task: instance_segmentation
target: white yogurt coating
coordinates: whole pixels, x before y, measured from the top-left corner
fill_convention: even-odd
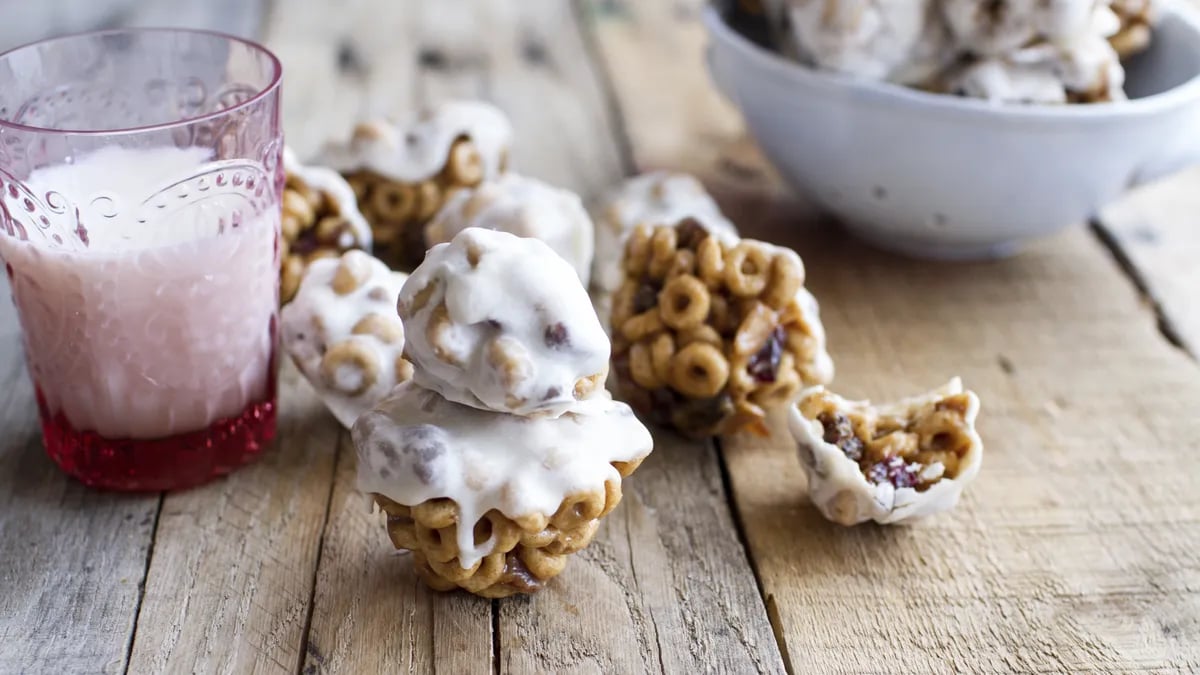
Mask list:
[[[906,84],[918,84],[928,81],[948,62],[948,36],[933,0],[774,0],[786,15],[791,46],[801,60],[818,68],[876,80],[885,80]]]
[[[278,305],[278,264],[272,253],[278,236],[279,208],[270,190],[272,178],[260,163],[249,160],[208,161],[211,149],[163,147],[137,149],[109,146],[63,164],[38,169],[27,180],[34,212],[27,215],[15,184],[3,186],[16,222],[25,225],[28,241],[0,233],[0,255],[12,269],[12,295],[19,310],[30,373],[52,414],[61,412],[74,428],[110,438],[159,438],[205,428],[217,420],[234,416],[268,395],[274,346],[272,326]],[[43,212],[51,223],[77,214],[81,227],[57,232],[63,243],[50,244],[50,234],[32,221]]]
[[[980,57],[1004,57],[1039,40],[1058,42],[1071,41],[1086,35],[1106,37],[1116,33],[1120,26],[1120,21],[1110,7],[1110,0],[1004,0],[998,4],[979,0],[940,0],[942,12],[958,47],[962,50]]]
[[[606,391],[575,403],[558,418],[528,418],[476,409],[448,401],[436,394],[410,383],[397,387],[393,393],[356,422],[351,433],[358,455],[358,489],[363,492],[380,494],[400,504],[414,506],[429,499],[450,498],[460,507],[457,540],[460,566],[467,570],[492,551],[495,536],[477,547],[473,540],[473,525],[493,508],[514,520],[530,514],[554,515],[566,497],[582,493],[604,493],[605,481],[621,482],[620,474],[610,463],[636,460],[648,456],[654,444],[651,435],[626,404],[613,401]]]
[[[386,396],[397,383],[396,362],[404,350],[403,326],[395,314],[396,300],[407,275],[390,270],[384,263],[361,251],[351,250],[341,257],[315,260],[309,266],[294,299],[281,310],[282,341],[284,348],[327,407],[343,426],[349,428],[359,416]],[[375,374],[375,383],[354,395],[364,381],[358,368],[339,369],[335,385],[325,382],[321,372],[322,358],[330,347],[347,341],[354,344],[371,356]],[[349,294],[339,294],[334,287],[334,279],[343,260],[364,273],[362,283]],[[388,341],[373,333],[353,334],[353,328],[372,313],[399,332],[399,339]]]
[[[285,173],[294,177],[312,189],[327,194],[336,204],[340,215],[350,225],[350,231],[343,231],[337,243],[338,247],[347,248],[357,245],[368,252],[372,248],[372,234],[369,224],[358,208],[357,201],[353,190],[342,176],[336,171],[327,167],[302,165],[291,149],[285,147],[283,155]]]
[[[715,201],[699,181],[691,175],[664,171],[654,171],[633,177],[621,184],[602,204],[596,217],[595,238],[595,259],[592,271],[592,285],[600,291],[615,292],[623,282],[622,261],[626,242],[637,225],[676,225],[688,218],[694,218],[709,231],[725,241],[736,241],[738,235],[736,226],[723,215]]]
[[[464,137],[471,139],[480,155],[485,180],[499,175],[513,138],[513,128],[504,113],[493,105],[479,101],[452,101],[417,113],[412,119],[399,123],[380,120],[359,124],[348,143],[327,146],[321,155],[321,163],[343,173],[367,169],[401,183],[416,183],[433,177],[445,166],[451,147],[457,139]]]
[[[539,414],[558,416],[574,404],[576,383],[587,377],[603,377],[608,367],[611,345],[573,268],[542,241],[487,229],[467,228],[447,243],[433,247],[402,288],[397,309],[406,326],[407,356],[414,363],[416,383],[464,405],[522,415]]]
[[[506,232],[522,237],[541,239],[573,267],[584,286],[588,285],[591,271],[594,243],[593,224],[578,195],[568,190],[556,188],[536,179],[509,172],[493,180],[484,182],[477,187],[461,190],[453,195],[425,228],[426,247],[447,242],[468,226]]]
[[[952,509],[956,505],[964,487],[977,476],[982,460],[983,444],[974,426],[979,409],[979,399],[968,391],[969,403],[964,422],[971,442],[961,460],[955,478],[942,478],[921,493],[910,487],[897,488],[890,483],[875,484],[867,480],[856,461],[849,458],[834,444],[825,442],[823,425],[817,420],[804,417],[796,405],[789,408],[789,428],[800,448],[801,462],[807,476],[810,499],[826,518],[843,525],[851,525],[872,520],[880,524],[891,524],[927,516]],[[961,380],[957,377],[939,389],[889,404],[874,406],[881,415],[904,415],[912,410],[963,392]],[[849,401],[832,395],[840,410],[870,408],[870,401]],[[932,475],[940,475],[942,465],[938,463],[924,468]],[[802,392],[801,399],[823,391],[821,386]]]
[[[1071,42],[1058,44],[1043,42],[1015,52],[1005,59],[985,59],[968,66],[949,80],[951,89],[961,91],[969,96],[1000,102],[1067,103],[1071,94],[1089,99],[1100,98],[1123,101],[1126,97],[1123,89],[1125,74],[1119,56],[1106,38],[1098,35],[1082,37]]]

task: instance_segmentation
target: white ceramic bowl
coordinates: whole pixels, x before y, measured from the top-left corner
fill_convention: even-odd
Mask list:
[[[710,35],[709,68],[718,86],[741,110],[758,144],[791,185],[839,218],[850,231],[882,247],[921,257],[962,259],[999,256],[1015,252],[1023,241],[1087,220],[1130,187],[1200,161],[1200,19],[1182,7],[1169,7],[1156,30],[1152,48],[1128,63],[1127,102],[1066,106],[998,105],[812,70],[760,47],[731,28],[711,6],[703,16]]]

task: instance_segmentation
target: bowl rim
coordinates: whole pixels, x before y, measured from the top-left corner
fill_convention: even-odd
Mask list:
[[[1153,115],[1200,100],[1200,70],[1179,85],[1153,95],[1130,100],[1061,106],[1039,105],[998,104],[985,100],[928,92],[895,83],[867,80],[844,74],[816,70],[790,60],[751,41],[730,26],[711,1],[703,9],[702,20],[710,36],[732,48],[771,74],[807,86],[819,86],[878,100],[901,101],[911,105],[970,116],[1034,120],[1068,120],[1105,119]],[[1176,3],[1167,3],[1162,12],[1162,17],[1175,16],[1191,29],[1200,41],[1200,12]]]

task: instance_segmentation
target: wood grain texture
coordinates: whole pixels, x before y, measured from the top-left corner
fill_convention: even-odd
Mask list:
[[[492,671],[492,617],[490,601],[463,594],[438,594],[426,588],[411,569],[411,558],[394,550],[384,531],[382,514],[373,512],[371,501],[354,489],[356,459],[348,435],[344,435],[316,586],[311,628],[302,673],[373,673],[396,672],[421,673],[487,673]]]
[[[781,673],[784,666],[734,527],[713,448],[660,431],[655,433],[655,451],[625,484],[622,504],[602,525],[594,543],[576,556],[556,583],[531,598],[501,602],[501,672],[606,673],[666,672]]]
[[[238,470],[228,477],[196,489],[166,495],[160,516],[130,663],[132,672],[292,672],[298,668],[316,567],[319,540],[324,525],[340,428],[289,361],[281,371],[278,442],[254,464]]]
[[[1103,211],[1097,224],[1115,246],[1157,308],[1164,333],[1195,356],[1200,356],[1200,258],[1200,228],[1197,224],[1200,213],[1200,168],[1180,173],[1164,181],[1138,189]]]
[[[123,672],[159,501],[157,495],[133,496],[93,491],[67,477],[44,453],[33,394],[26,372],[15,310],[10,303],[7,279],[0,279],[0,404],[0,428],[4,431],[0,446],[0,672]]]
[[[0,49],[6,49],[53,36],[98,29],[138,26],[182,27],[220,31],[252,38],[258,31],[268,0],[207,0],[203,2],[180,2],[176,0],[61,0],[56,2],[10,2],[2,4],[4,19],[0,24]]]
[[[804,256],[840,371],[835,388],[846,395],[884,399],[918,392],[960,373],[985,401],[980,426],[987,450],[982,474],[956,512],[913,527],[844,529],[825,522],[805,497],[805,481],[793,444],[777,419],[772,439],[730,438],[722,441],[739,516],[792,672],[875,672],[1192,670],[1200,666],[1200,468],[1190,457],[1200,448],[1200,369],[1155,332],[1153,315],[1092,233],[1081,227],[1038,245],[1015,260],[973,265],[940,265],[904,260],[868,249],[814,218],[810,211],[762,197],[763,189],[727,189],[722,203],[745,233],[793,246]],[[676,66],[641,59],[639,68],[613,66],[609,65],[636,157],[642,152],[636,139],[649,136],[664,144],[651,110],[625,100],[626,93],[670,86]],[[620,23],[654,12],[642,3],[596,3],[630,9],[595,22],[602,54],[657,49],[650,45],[630,46],[640,32]],[[722,128],[727,111],[694,98],[693,119],[711,113],[714,123],[691,122],[695,128]],[[691,31],[689,12],[676,11],[660,28]],[[662,145],[652,155],[698,157],[687,148]],[[721,174],[711,163],[686,167],[704,176]],[[675,62],[699,64],[701,53],[676,53]],[[710,139],[715,147],[737,147],[742,141],[731,137]],[[646,31],[657,42],[675,44],[677,38]]]

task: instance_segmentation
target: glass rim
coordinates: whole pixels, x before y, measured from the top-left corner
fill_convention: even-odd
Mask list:
[[[0,119],[0,129],[6,128],[31,133],[94,136],[118,135],[170,129],[220,117],[255,104],[279,88],[282,80],[282,63],[272,51],[257,41],[215,30],[168,27],[132,27],[76,32],[33,41],[0,52],[0,62],[17,53],[36,46],[58,42],[108,35],[143,33],[173,33],[212,36],[234,43],[240,43],[266,56],[273,70],[269,83],[262,87],[251,97],[235,104],[202,114],[156,124],[108,129],[66,129],[36,126]]]

